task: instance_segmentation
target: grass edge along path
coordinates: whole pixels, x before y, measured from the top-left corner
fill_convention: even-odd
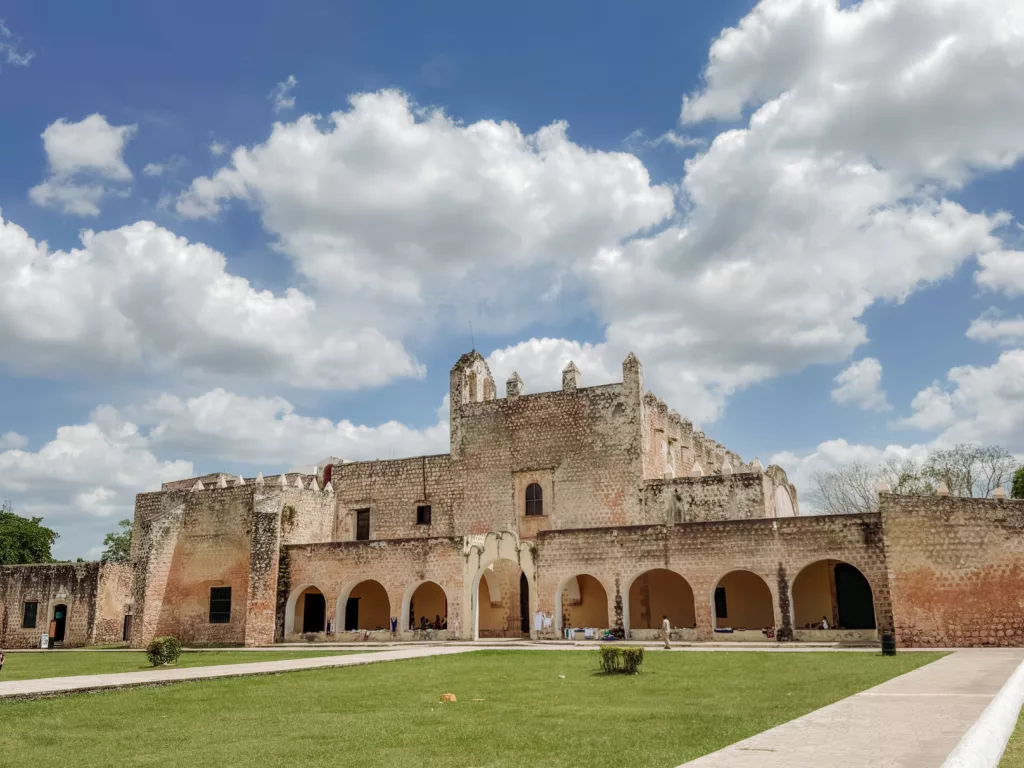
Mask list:
[[[398,766],[563,766],[567,764],[612,764],[671,768],[934,661],[944,653],[917,653],[886,657],[866,654],[820,653],[782,654],[755,653],[647,654],[640,676],[600,676],[597,653],[499,650],[255,677],[212,680],[0,704],[0,754],[19,755],[19,764],[30,764],[60,753],[74,758],[75,766],[193,766],[197,764],[283,766],[357,756],[362,764]],[[455,704],[441,704],[440,694],[451,692],[459,698]]]
[[[0,682],[58,677],[158,670],[149,663],[144,650],[111,652],[95,651],[20,653],[8,653],[0,676]],[[244,651],[227,649],[183,652],[176,662],[158,669],[190,668],[223,664],[228,665],[232,664],[343,655],[359,652],[346,650]]]
[[[1007,745],[998,768],[1024,768],[1024,711],[1022,711],[1018,717],[1017,725]]]

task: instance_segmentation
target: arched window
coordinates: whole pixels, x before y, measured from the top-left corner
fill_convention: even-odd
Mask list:
[[[526,487],[526,507],[525,512],[526,516],[539,516],[543,515],[543,509],[542,490],[540,485],[536,483],[532,483]]]

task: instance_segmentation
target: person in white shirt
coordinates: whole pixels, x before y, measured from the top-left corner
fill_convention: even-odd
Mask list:
[[[663,615],[662,628],[662,635],[665,649],[669,649],[671,647],[670,642],[670,623],[667,617]]]
[[[822,629],[827,630],[830,628],[829,623],[826,617],[823,616],[822,627]]]

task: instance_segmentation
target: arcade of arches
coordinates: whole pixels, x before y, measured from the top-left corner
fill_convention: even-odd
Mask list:
[[[871,585],[857,568],[840,560],[819,560],[801,569],[791,587],[793,628],[797,630],[820,629],[826,619],[829,629],[872,630],[877,626]],[[497,560],[482,571],[478,585],[479,638],[516,638],[530,635],[529,589],[524,571],[514,561]],[[641,573],[631,583],[627,598],[629,630],[658,630],[665,615],[674,629],[692,629],[697,627],[695,594],[684,576],[667,569],[657,568]],[[717,584],[711,600],[715,629],[759,630],[776,625],[773,594],[763,577],[747,570],[734,570],[724,575]],[[556,602],[556,628],[609,628],[609,595],[600,581],[590,574],[578,574],[563,581]],[[339,599],[337,631],[390,631],[391,605],[386,589],[374,579],[357,583],[343,600]],[[448,630],[449,600],[443,588],[431,580],[410,587],[401,622],[402,631],[440,627]],[[305,634],[325,632],[328,618],[325,597],[319,588],[312,585],[297,590],[292,597],[290,632]]]

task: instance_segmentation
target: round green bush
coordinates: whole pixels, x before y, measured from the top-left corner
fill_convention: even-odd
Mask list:
[[[182,651],[182,646],[180,642],[177,638],[170,636],[157,637],[148,644],[146,651],[150,663],[154,666],[159,666],[175,662],[179,657]]]

